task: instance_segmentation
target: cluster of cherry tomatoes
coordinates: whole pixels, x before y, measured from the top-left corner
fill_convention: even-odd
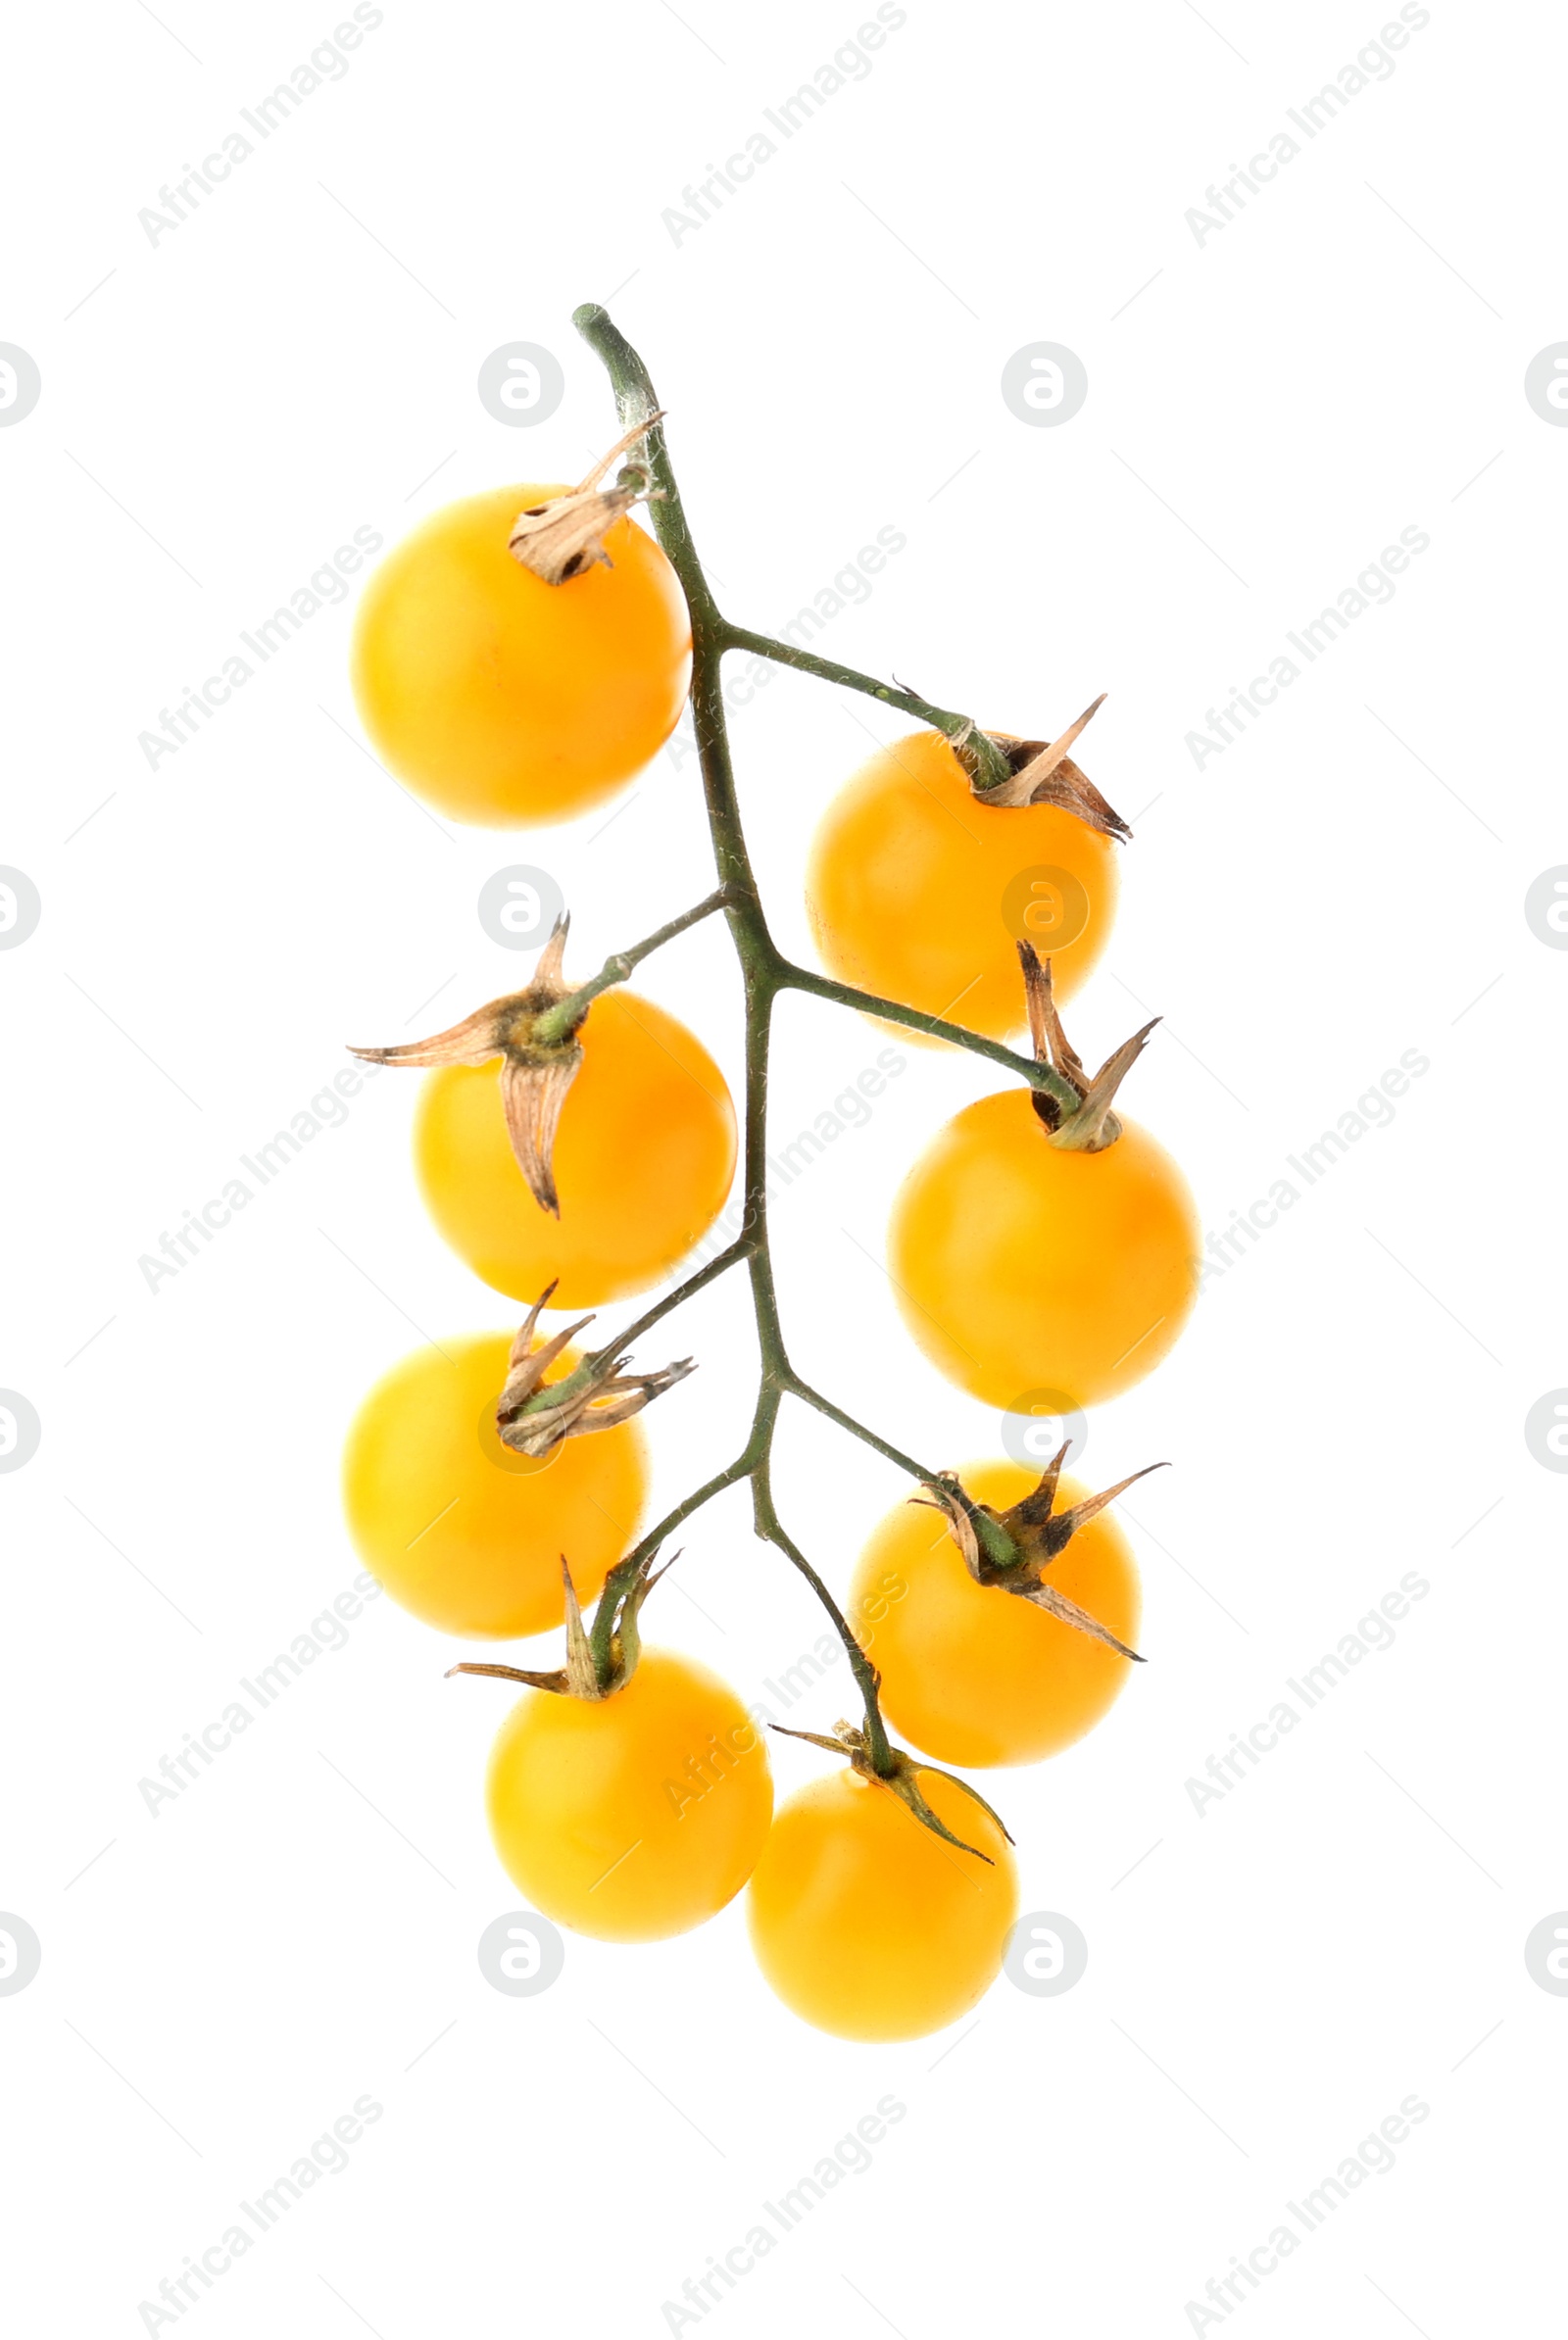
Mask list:
[[[955,2020],[995,1978],[1016,1912],[1016,1875],[1006,1832],[974,1791],[942,1769],[1030,1762],[1069,1744],[1105,1713],[1127,1674],[1139,1612],[1138,1577],[1121,1532],[1082,1487],[992,1459],[933,1485],[875,1528],[854,1572],[845,1613],[873,1663],[912,1803],[856,1756],[775,1808],[764,1739],[739,1696],[700,1663],[640,1642],[648,1562],[633,1563],[650,1473],[639,1405],[661,1378],[616,1377],[624,1361],[538,1335],[538,1303],[592,1308],[650,1289],[692,1249],[724,1206],[736,1165],[736,1116],[722,1074],[691,1031],[625,985],[605,989],[567,1031],[551,1012],[569,993],[558,934],[529,988],[428,1043],[378,1054],[428,1067],[415,1129],[417,1176],[435,1226],[486,1285],[530,1308],[523,1330],[431,1341],[396,1364],[365,1399],[346,1441],[346,1515],[365,1561],[395,1600],[442,1633],[504,1642],[566,1629],[565,1666],[532,1676],[493,1745],[487,1810],[501,1863],[532,1904],[563,1925],[610,1941],[661,1938],[703,1923],[747,1886],[751,1937],[765,1979],[805,2019],[849,2038],[913,2037]],[[950,1380],[998,1407],[1046,1388],[1087,1406],[1129,1386],[1169,1348],[1192,1298],[1197,1229],[1182,1178],[1152,1138],[1117,1117],[1065,1043],[1056,1011],[1102,951],[1117,890],[1112,835],[1056,802],[985,804],[949,739],[929,730],[887,748],[849,783],[822,820],[811,861],[808,907],[828,969],[865,991],[1005,1040],[1026,1021],[1018,940],[1042,941],[1028,995],[1037,1048],[1055,1068],[1055,1098],[1016,1082],[958,1113],[912,1167],[892,1211],[889,1263],[914,1338]],[[638,773],[671,733],[688,690],[692,630],[666,556],[594,476],[580,488],[512,486],[447,507],[393,552],[369,582],[357,619],[353,682],[368,733],[399,778],[451,817],[498,827],[564,819]]]

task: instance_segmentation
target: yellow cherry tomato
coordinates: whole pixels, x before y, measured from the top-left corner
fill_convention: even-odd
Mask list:
[[[1119,881],[1112,841],[1057,806],[993,807],[976,802],[958,759],[943,735],[929,729],[894,743],[868,760],[830,804],[816,832],[808,868],[807,906],[820,956],[838,979],[1001,1040],[1021,1031],[1027,1019],[1016,946],[1023,939],[1051,960],[1057,1001],[1070,998],[1096,964],[1109,935]]]
[[[606,1941],[652,1940],[682,1932],[715,1915],[745,1884],[764,1844],[772,1812],[772,1780],[760,1731],[731,1688],[695,1660],[646,1648],[625,1685],[601,1702],[530,1690],[508,1716],[493,1746],[487,1792],[491,1832],[506,1872],[534,1907],[563,1925]]]
[[[1029,1410],[1028,1399],[1046,1390],[1083,1408],[1111,1397],[1139,1382],[1173,1346],[1197,1295],[1201,1239],[1193,1198],[1178,1166],[1151,1135],[1125,1119],[1119,1140],[1095,1154],[1054,1147],[1024,1089],[984,1097],[950,1120],[910,1169],[895,1201],[889,1232],[889,1268],[906,1323],[929,1358],[956,1385],[993,1406]]]
[[[929,1508],[906,1502],[888,1514],[871,1535],[853,1575],[848,1612],[858,1638],[881,1673],[881,1706],[891,1731],[941,1763],[974,1767],[1027,1763],[1056,1753],[1086,1733],[1115,1701],[1132,1662],[1020,1596],[974,1582],[946,1524]],[[1104,1511],[1078,1530],[1049,1567],[1048,1582],[1131,1646],[1135,1646],[1141,1606],[1138,1575],[1126,1537]],[[968,1465],[958,1475],[970,1495],[1002,1512],[1033,1489],[1040,1476],[1006,1460]],[[1063,1510],[1092,1491],[1063,1476],[1056,1506]]]
[[[541,1462],[503,1447],[495,1430],[494,1406],[507,1376],[511,1336],[487,1335],[448,1340],[411,1352],[370,1390],[350,1428],[343,1463],[344,1501],[351,1536],[368,1569],[398,1603],[440,1631],[462,1635],[506,1638],[541,1633],[564,1623],[563,1553],[567,1557],[579,1596],[586,1604],[635,1537],[647,1487],[646,1448],[636,1422],[567,1440]],[[552,1376],[564,1375],[578,1358],[568,1349]]]
[[[922,1795],[952,1833],[990,1857],[991,1865],[938,1837],[889,1789],[845,1769],[821,1777],[786,1800],[775,1820],[747,1896],[753,1952],[769,1986],[797,2015],[821,2029],[853,2040],[898,2040],[921,2036],[955,2022],[980,1999],[999,1972],[1017,1910],[1017,1878],[1011,1848],[992,1818],[958,1784],[927,1771],[917,1775]]]
[[[725,1202],[736,1160],[735,1116],[724,1077],[693,1033],[655,1003],[616,988],[596,999],[578,1036],[584,1058],[565,1097],[552,1155],[561,1216],[546,1212],[531,1195],[511,1149],[499,1091],[499,1061],[430,1072],[419,1098],[415,1135],[416,1165],[425,1203],[441,1235],[485,1282],[515,1299],[530,1302],[557,1279],[556,1307],[590,1305],[635,1293],[655,1283],[699,1241]]]
[[[690,620],[678,582],[660,546],[624,514],[613,521],[603,540],[612,567],[596,564],[561,585],[550,585],[520,564],[507,550],[511,526],[524,509],[564,490],[527,483],[487,491],[437,511],[373,572],[359,606],[352,651],[352,684],[366,731],[390,769],[428,804],[461,821],[504,827],[566,820],[595,804],[645,766],[672,732],[686,698],[690,671]]]

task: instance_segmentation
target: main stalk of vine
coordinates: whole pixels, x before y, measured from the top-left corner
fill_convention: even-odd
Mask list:
[[[772,1013],[779,993],[792,989],[920,1031],[988,1057],[1070,1112],[1080,1099],[1054,1070],[966,1028],[845,985],[787,959],[771,938],[746,842],[736,791],[721,693],[721,664],[726,652],[743,651],[861,692],[943,732],[994,783],[1006,779],[1009,766],[973,719],[933,706],[918,696],[732,623],[717,607],[692,539],[647,366],[602,307],[591,303],[574,312],[573,323],[607,367],[624,430],[647,424],[636,462],[652,478],[649,516],[685,595],[692,624],[692,713],[718,886],[707,899],[632,947],[612,955],[594,978],[558,1002],[547,1023],[567,1034],[594,997],[626,979],[643,958],[700,921],[722,911],[741,966],[745,1004],[744,1195],[740,1233],[734,1242],[615,1338],[617,1351],[733,1266],[747,1266],[760,1357],[758,1389],[747,1442],[733,1460],[675,1505],[638,1543],[623,1565],[639,1569],[681,1523],[730,1486],[750,1484],[756,1533],[783,1553],[816,1592],[844,1645],[864,1704],[866,1752],[872,1770],[889,1779],[897,1769],[880,1712],[877,1674],[822,1578],[787,1532],[776,1508],[772,1480],[773,1443],[783,1398],[793,1395],[876,1451],[918,1483],[934,1484],[941,1477],[854,1418],[800,1377],[790,1360],[780,1316],[769,1243],[766,1185],[767,1091]],[[948,1480],[985,1542],[992,1540],[992,1523]],[[601,1631],[612,1631],[607,1603]]]

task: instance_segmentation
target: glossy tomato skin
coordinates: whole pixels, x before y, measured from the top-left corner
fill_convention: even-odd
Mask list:
[[[436,810],[461,821],[507,828],[567,819],[593,806],[646,765],[674,729],[690,684],[690,621],[674,571],[655,541],[625,515],[612,522],[604,542],[610,561],[554,587],[524,568],[508,551],[509,532],[519,512],[562,489],[526,483],[488,491],[439,510],[388,555],[367,584],[356,620],[350,671],[362,720],[377,753],[395,774]]]
[[[442,1068],[427,1075],[416,1111],[414,1156],[423,1197],[440,1234],[484,1281],[517,1301],[530,1303],[556,1279],[555,1307],[588,1306],[630,1295],[658,1282],[704,1235],[727,1198],[736,1160],[736,1119],[724,1077],[693,1033],[655,1003],[617,988],[596,999],[579,1034],[584,1054],[562,1110],[553,1158],[561,1216],[544,1211],[529,1193],[511,1149],[499,1093],[499,1063]]]
[[[971,1768],[1031,1763],[1073,1744],[1106,1714],[1132,1670],[1132,1662],[1018,1596],[974,1582],[944,1520],[930,1510],[907,1502],[890,1512],[872,1533],[854,1573],[847,1611],[858,1638],[880,1671],[882,1710],[895,1736],[942,1763]],[[1102,1513],[1077,1532],[1049,1567],[1049,1583],[1134,1647],[1142,1609],[1138,1574],[1125,1536],[1108,1513]],[[1006,1460],[966,1465],[957,1476],[972,1497],[1002,1512],[1032,1490],[1040,1475]],[[1057,1487],[1056,1508],[1062,1511],[1091,1491],[1064,1476]]]
[[[921,1790],[940,1819],[963,1842],[990,1856],[992,1866],[937,1838],[894,1793],[845,1768],[815,1779],[781,1806],[748,1892],[748,1921],[754,1952],[765,1979],[787,2006],[815,2027],[851,2040],[883,2041],[920,2037],[957,2020],[981,1998],[999,1972],[1018,1905],[1013,1854],[999,1827],[957,1784],[927,1771],[918,1775]]]
[[[1005,1409],[1046,1389],[1084,1408],[1114,1396],[1143,1379],[1172,1347],[1196,1299],[1202,1243],[1195,1205],[1179,1167],[1150,1134],[1124,1118],[1122,1137],[1098,1154],[1053,1147],[1024,1089],[981,1097],[947,1123],[910,1169],[896,1199],[889,1227],[889,1269],[911,1336],[949,1379],[989,1404]]]
[[[566,1554],[580,1599],[586,1604],[635,1537],[647,1488],[646,1445],[636,1421],[565,1442],[541,1463],[509,1451],[496,1437],[493,1407],[507,1376],[511,1336],[504,1334],[452,1339],[415,1350],[385,1375],[365,1399],[348,1434],[343,1462],[344,1502],[350,1533],[367,1568],[398,1603],[442,1633],[506,1639],[544,1633],[564,1621],[561,1556]],[[564,1375],[578,1359],[568,1349],[557,1370]]]
[[[818,826],[808,864],[806,904],[823,964],[840,980],[1003,1040],[1020,1032],[1027,1022],[1016,942],[1028,939],[1052,964],[1057,1000],[1069,999],[1098,962],[1113,923],[1119,878],[1113,842],[1057,806],[995,807],[977,803],[958,759],[941,734],[922,730],[880,751],[843,788]]]
[[[565,1926],[607,1941],[654,1940],[682,1932],[717,1914],[747,1882],[766,1837],[772,1811],[772,1782],[760,1732],[729,1686],[693,1659],[646,1648],[626,1685],[601,1702],[530,1690],[508,1717],[494,1744],[486,1788],[491,1832],[507,1874],[534,1907]]]

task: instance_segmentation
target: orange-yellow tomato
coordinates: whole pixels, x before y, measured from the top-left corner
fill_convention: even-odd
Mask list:
[[[984,1097],[948,1121],[910,1170],[896,1199],[889,1229],[889,1267],[903,1313],[915,1340],[941,1371],[968,1392],[995,1406],[1028,1411],[1031,1394],[1047,1389],[1083,1408],[1112,1397],[1141,1380],[1173,1346],[1197,1295],[1201,1240],[1193,1199],[1177,1165],[1151,1135],[1124,1119],[1121,1138],[1099,1153],[1054,1147],[1024,1089]]]
[[[597,563],[561,585],[546,584],[508,553],[508,535],[520,511],[564,490],[526,483],[488,491],[439,510],[391,553],[371,576],[358,609],[352,653],[352,682],[365,729],[390,769],[429,804],[460,821],[505,827],[565,820],[592,806],[646,765],[674,729],[690,683],[690,620],[675,574],[660,547],[627,516],[616,518],[604,538],[611,568]]]
[[[656,1649],[644,1651],[628,1682],[603,1702],[529,1690],[508,1717],[493,1746],[487,1791],[491,1832],[506,1871],[533,1906],[563,1925],[607,1941],[652,1940],[685,1931],[722,1909],[748,1880],[766,1837],[772,1811],[772,1781],[760,1734],[732,1689],[696,1661]]]
[[[653,1002],[616,988],[596,999],[579,1034],[584,1057],[564,1100],[552,1156],[561,1215],[550,1214],[534,1200],[513,1155],[499,1094],[499,1063],[442,1068],[427,1075],[414,1132],[416,1170],[426,1205],[441,1235],[484,1281],[516,1300],[531,1302],[556,1279],[556,1307],[593,1305],[638,1292],[661,1279],[702,1237],[725,1202],[737,1158],[734,1110],[723,1076],[692,1032]]]
[[[767,1983],[794,2012],[820,2029],[854,2040],[882,2041],[919,2037],[956,2021],[980,1999],[999,1971],[1017,1910],[1017,1878],[1011,1850],[1000,1828],[957,1783],[924,1771],[917,1781],[931,1808],[956,1837],[989,1857],[992,1866],[932,1833],[892,1791],[846,1769],[821,1777],[787,1800],[777,1815],[748,1893],[748,1920],[754,1951]]]
[[[994,807],[977,803],[955,752],[941,734],[927,729],[881,750],[853,777],[828,808],[816,832],[808,866],[806,903],[821,959],[840,980],[1003,1040],[1023,1029],[1027,1018],[1016,945],[1026,939],[1052,963],[1056,999],[1068,999],[1093,969],[1108,938],[1117,897],[1116,850],[1109,839],[1056,806]]]
[[[566,1441],[541,1462],[503,1447],[495,1429],[493,1408],[507,1376],[511,1337],[503,1334],[453,1339],[411,1352],[370,1390],[351,1426],[344,1454],[342,1489],[351,1536],[368,1569],[398,1603],[438,1630],[461,1635],[507,1638],[543,1633],[564,1622],[561,1555],[566,1554],[580,1599],[586,1604],[635,1537],[647,1487],[646,1448],[637,1422]],[[578,1358],[568,1349],[555,1371],[564,1375]]]
[[[940,1762],[967,1767],[1021,1764],[1056,1753],[1086,1733],[1111,1706],[1132,1667],[1130,1660],[1018,1596],[974,1582],[946,1524],[930,1510],[907,1502],[889,1513],[873,1533],[855,1571],[847,1613],[881,1675],[881,1705],[891,1731]],[[1049,1583],[1134,1647],[1141,1607],[1138,1574],[1123,1533],[1107,1512],[1078,1530],[1049,1567]],[[1039,1475],[1006,1460],[966,1466],[958,1475],[971,1496],[1003,1511],[1032,1489]],[[1064,1477],[1059,1483],[1056,1507],[1064,1509],[1091,1491]]]

